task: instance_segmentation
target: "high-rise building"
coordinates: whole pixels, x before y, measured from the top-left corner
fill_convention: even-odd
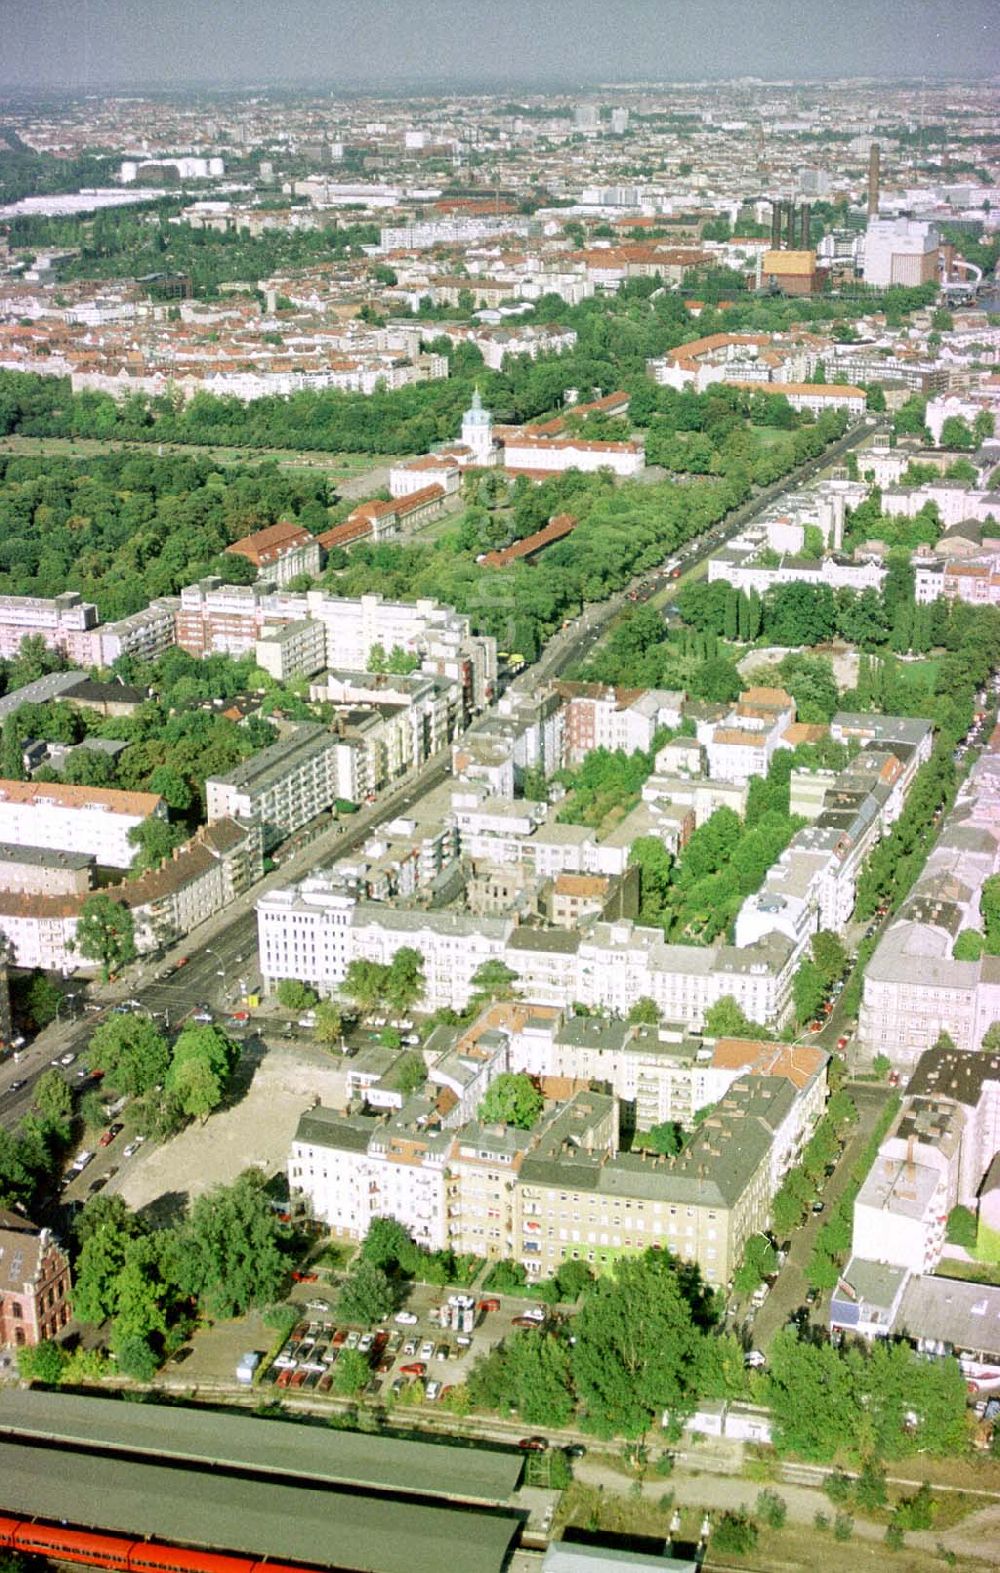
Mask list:
[[[904,217],[889,219],[871,217],[868,223],[865,244],[863,279],[865,283],[880,287],[895,285],[916,286],[933,281],[937,276],[939,233],[933,224]]]

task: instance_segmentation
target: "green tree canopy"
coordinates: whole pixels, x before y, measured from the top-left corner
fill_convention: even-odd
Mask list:
[[[82,956],[100,964],[104,982],[136,957],[133,917],[129,908],[102,892],[95,892],[86,898],[81,908],[76,931],[76,943]]]
[[[490,1085],[479,1106],[478,1117],[483,1123],[512,1125],[529,1131],[538,1120],[544,1106],[544,1099],[527,1075],[520,1073],[502,1073]]]
[[[256,1170],[247,1170],[230,1186],[217,1187],[198,1198],[177,1234],[172,1265],[173,1275],[183,1292],[195,1295],[211,1315],[222,1317],[241,1315],[249,1308],[274,1302],[287,1271],[279,1246],[279,1226],[265,1193],[263,1176]]]
[[[103,1070],[107,1085],[127,1095],[141,1095],[165,1081],[170,1060],[170,1053],[167,1043],[148,1015],[138,1012],[127,1014],[114,1014],[101,1023],[93,1034],[87,1056],[91,1068]]]

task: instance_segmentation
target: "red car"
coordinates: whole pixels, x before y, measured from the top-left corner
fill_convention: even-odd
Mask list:
[[[277,1380],[277,1387],[284,1389],[290,1387],[293,1374],[293,1368],[283,1368],[280,1373]]]
[[[537,1452],[542,1452],[547,1450],[549,1445],[548,1441],[544,1438],[536,1436],[519,1439],[517,1446],[523,1450]]]
[[[426,1374],[426,1364],[418,1361],[404,1365],[400,1367],[400,1374],[417,1378],[423,1378]]]
[[[294,1282],[301,1283],[315,1283],[319,1281],[318,1274],[314,1272],[305,1272],[298,1270],[293,1270],[291,1277]]]
[[[231,1019],[236,1022],[246,1022],[250,1020],[250,1015],[249,1011],[243,1010],[236,1010],[231,1013]]]
[[[482,1313],[498,1311],[501,1309],[501,1302],[499,1298],[491,1297],[480,1300],[477,1307],[478,1311]]]
[[[848,1036],[844,1035],[837,1039],[837,1049],[841,1050],[845,1049],[849,1041]]]
[[[110,1145],[115,1138],[123,1130],[123,1125],[119,1122],[113,1122],[102,1135],[99,1139],[99,1146],[104,1148]]]

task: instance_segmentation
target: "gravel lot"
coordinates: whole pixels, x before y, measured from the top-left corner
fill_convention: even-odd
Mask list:
[[[231,1182],[246,1167],[257,1164],[269,1175],[285,1168],[290,1143],[302,1112],[317,1102],[344,1107],[346,1079],[343,1069],[323,1051],[300,1043],[262,1045],[259,1039],[247,1042],[243,1060],[243,1087],[236,1088],[237,1101],[212,1115],[205,1125],[193,1124],[163,1146],[149,1144],[107,1185],[108,1192],[119,1191],[133,1209],[164,1207],[171,1211],[215,1185]]]

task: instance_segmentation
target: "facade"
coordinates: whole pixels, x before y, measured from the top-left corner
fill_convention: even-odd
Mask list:
[[[922,872],[908,898],[884,932],[866,970],[858,1034],[870,1052],[887,1054],[896,1066],[910,1067],[944,1030],[962,1050],[977,1050],[991,1024],[1000,1019],[1000,959],[985,954],[977,961],[956,960],[953,954],[955,941],[962,929],[980,929],[979,897],[984,881],[1000,870],[1000,753],[982,753],[965,779]]]
[[[69,1266],[67,1258],[48,1229],[38,1228],[18,1213],[0,1209],[0,1347],[33,1347],[48,1339],[57,1338],[71,1319]]]
[[[698,1264],[707,1282],[721,1286],[731,1278],[751,1234],[765,1227],[783,1166],[773,1155],[777,1134],[794,1111],[797,1095],[791,1080],[763,1076],[733,1080],[682,1155],[671,1159],[620,1151],[617,1098],[585,1087],[550,1108],[540,1127],[531,1133],[481,1125],[473,1120],[453,1126],[442,1116],[440,1099],[416,1098],[390,1114],[342,1116],[321,1107],[303,1115],[291,1147],[288,1170],[290,1193],[306,1196],[313,1213],[350,1239],[362,1238],[375,1217],[394,1216],[424,1245],[520,1260],[531,1278],[549,1277],[568,1259],[584,1260],[599,1272],[620,1256],[659,1246]],[[479,1064],[497,1074],[503,1067],[502,1034],[481,1033]],[[463,1089],[462,1064],[446,1056],[446,1069],[435,1083],[455,1098],[452,1083]],[[471,1083],[478,1092],[484,1081],[473,1064]]]
[[[0,848],[0,890],[12,894],[60,896],[85,894],[91,888],[95,866],[95,857],[85,853],[73,853],[29,846],[2,844]]]
[[[23,639],[30,636],[42,638],[48,648],[57,651],[72,663],[88,666],[94,658],[94,631],[98,628],[99,616],[96,605],[84,602],[77,592],[67,591],[55,598],[0,596],[0,657],[9,658],[17,655]]]
[[[318,724],[309,723],[296,726],[286,738],[264,749],[222,777],[209,777],[205,783],[208,823],[223,819],[236,819],[260,824],[265,850],[269,850],[319,814],[333,807],[338,798],[358,802],[368,791],[364,752],[354,741],[341,737]]]
[[[132,909],[137,947],[140,953],[177,940],[244,894],[263,873],[262,836],[259,822],[241,824],[225,817],[203,827],[159,869],[146,871],[137,879],[126,883],[111,892]]]
[[[99,866],[129,869],[139,850],[129,839],[130,832],[151,817],[166,818],[165,801],[155,794],[49,783],[45,784],[6,780],[0,781],[0,840],[14,845],[84,854],[93,858]]]
[[[321,553],[318,541],[303,527],[287,520],[267,527],[226,547],[227,553],[245,558],[258,570],[258,582],[282,588],[298,575],[317,576],[320,569]]]
[[[865,240],[863,279],[866,284],[884,288],[894,285],[917,286],[937,280],[939,233],[932,223],[906,218],[884,219],[876,217],[869,219]]]

